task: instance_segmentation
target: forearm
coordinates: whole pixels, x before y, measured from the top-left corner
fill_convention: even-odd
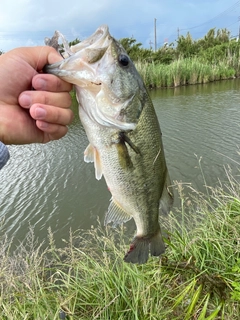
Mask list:
[[[1,142],[0,143],[0,169],[2,169],[2,167],[6,164],[10,157],[9,151],[8,150],[6,146]]]

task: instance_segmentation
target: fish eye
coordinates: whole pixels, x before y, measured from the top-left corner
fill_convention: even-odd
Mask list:
[[[129,57],[127,55],[121,54],[118,56],[118,59],[119,63],[123,66],[127,66],[129,63]]]

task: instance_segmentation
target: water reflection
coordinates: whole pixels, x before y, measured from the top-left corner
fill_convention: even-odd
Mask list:
[[[229,164],[235,166],[239,161],[238,149],[239,139],[239,104],[240,92],[238,89],[240,83],[239,80],[211,83],[207,85],[191,86],[180,88],[172,89],[172,96],[169,97],[170,90],[163,91],[162,94],[157,95],[157,92],[152,93],[153,100],[161,125],[167,160],[171,174],[174,180],[181,180],[185,182],[191,182],[195,188],[202,190],[204,181],[201,170],[199,168],[199,159],[203,171],[204,177],[208,185],[213,186],[220,180],[226,179],[224,166]],[[234,171],[238,174],[238,170]]]

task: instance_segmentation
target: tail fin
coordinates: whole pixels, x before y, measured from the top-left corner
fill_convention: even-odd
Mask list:
[[[140,237],[136,236],[131,243],[129,251],[126,254],[123,261],[128,262],[142,264],[146,263],[148,259],[149,255],[149,251],[152,256],[159,256],[163,253],[165,252],[165,247],[161,234],[160,229],[153,237],[149,238]]]

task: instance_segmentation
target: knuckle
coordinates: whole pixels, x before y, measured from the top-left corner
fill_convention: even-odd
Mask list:
[[[49,95],[48,92],[44,92],[44,102],[42,102],[46,105],[51,105],[51,100]]]
[[[56,77],[56,82],[55,87],[56,85],[56,91],[59,92],[63,90],[62,87],[62,80]]]
[[[73,121],[74,117],[74,114],[72,110],[68,110],[70,111],[70,117],[69,124]]]
[[[53,111],[54,112],[53,115],[53,122],[57,124],[61,124],[62,122],[63,116],[61,111],[62,110],[58,108],[54,108]]]
[[[52,126],[54,127],[50,128],[49,133],[51,137],[51,140],[57,140],[61,138],[66,135],[66,134],[68,130],[69,129],[65,126],[57,125],[59,126]]]
[[[68,109],[70,107],[72,103],[72,99],[70,94],[68,92],[66,95],[66,101],[65,105]]]

